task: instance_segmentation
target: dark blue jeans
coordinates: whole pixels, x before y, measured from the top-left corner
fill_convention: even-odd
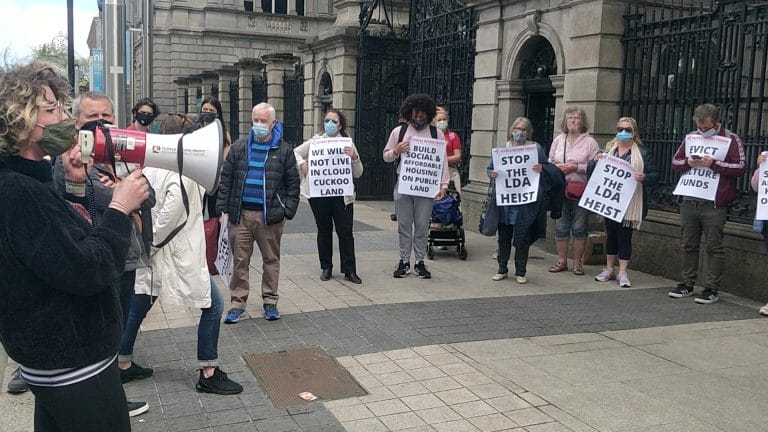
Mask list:
[[[132,355],[135,342],[140,326],[153,304],[153,296],[142,294],[134,294],[130,298],[130,305],[127,317],[124,321],[122,339],[119,351],[118,362],[127,362],[132,360]]]

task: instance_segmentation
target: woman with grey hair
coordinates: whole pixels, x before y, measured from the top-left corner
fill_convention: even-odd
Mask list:
[[[534,237],[533,228],[544,200],[544,194],[540,182],[537,201],[525,204],[504,206],[499,206],[499,219],[497,240],[498,244],[497,260],[498,264],[498,270],[491,280],[500,281],[508,277],[508,263],[511,253],[512,244],[515,246],[515,268],[516,282],[520,284],[528,283],[526,276],[529,248]],[[533,136],[533,130],[530,120],[525,117],[518,117],[511,125],[505,147],[511,147],[527,145],[535,145],[538,153],[538,163],[534,164],[532,170],[541,174],[542,164],[547,163],[545,152],[539,144],[528,139]],[[499,173],[494,169],[492,157],[488,162],[487,171],[488,176],[493,182]]]

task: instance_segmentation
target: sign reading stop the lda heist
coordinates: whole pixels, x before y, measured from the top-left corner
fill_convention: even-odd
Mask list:
[[[625,213],[636,189],[637,183],[634,177],[635,171],[629,163],[617,157],[606,155],[597,162],[578,204],[581,207],[617,222],[622,222]]]
[[[354,195],[354,188],[351,161],[351,157],[344,153],[344,148],[353,146],[351,138],[343,137],[314,139],[309,149],[308,170],[309,193],[311,198],[342,196],[349,196]]]
[[[493,167],[497,174],[495,181],[496,191],[496,206],[522,205],[537,201],[538,188],[541,174],[533,171],[532,167],[538,163],[538,155],[537,146],[535,144],[510,147],[492,148]]]
[[[443,140],[411,136],[409,140],[410,146],[409,150],[401,156],[400,169],[398,177],[398,194],[434,198],[439,193],[446,153],[445,143]]]
[[[692,167],[681,175],[673,194],[698,198],[714,202],[719,181],[720,174],[708,167]],[[731,139],[727,137],[715,136],[707,138],[697,134],[688,134],[685,139],[686,156],[710,156],[716,160],[721,161],[725,160],[731,143]]]
[[[758,190],[757,205],[755,219],[760,220],[768,220],[768,160],[761,163],[758,169]]]

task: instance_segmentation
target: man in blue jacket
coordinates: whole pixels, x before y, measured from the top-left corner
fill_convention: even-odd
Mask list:
[[[299,202],[300,180],[293,151],[290,145],[282,140],[282,124],[276,120],[274,108],[270,104],[260,103],[252,109],[253,125],[247,136],[236,141],[227,155],[222,170],[216,206],[218,211],[228,215],[230,240],[233,253],[233,272],[230,283],[231,299],[231,308],[226,315],[224,322],[230,324],[238,322],[244,315],[249,292],[249,265],[255,241],[258,246],[263,260],[263,267],[261,287],[265,320],[275,320],[281,318],[278,309],[278,283],[280,267],[280,243],[285,220],[295,216]]]

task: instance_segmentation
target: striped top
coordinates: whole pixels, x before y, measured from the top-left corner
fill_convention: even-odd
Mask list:
[[[255,204],[264,206],[264,176],[265,172],[264,168],[268,153],[271,148],[268,142],[258,142],[254,140],[249,146],[248,150],[248,169],[243,190],[242,201],[245,203]]]
[[[45,387],[62,387],[78,383],[94,377],[103,371],[115,362],[117,354],[93,364],[80,368],[70,368],[47,370],[34,369],[19,365],[21,376],[24,381],[30,385]]]

